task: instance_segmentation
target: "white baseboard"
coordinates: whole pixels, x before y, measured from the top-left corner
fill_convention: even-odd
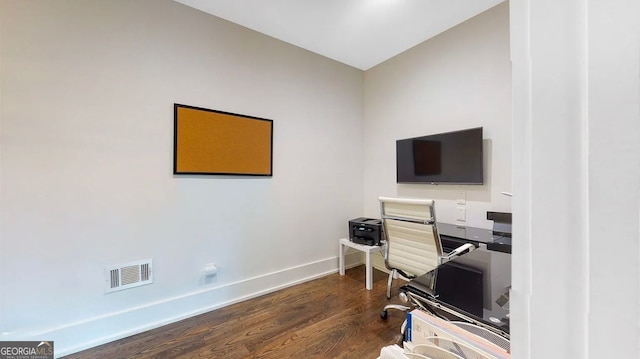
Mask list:
[[[238,281],[161,300],[125,310],[95,317],[26,335],[21,337],[42,338],[55,341],[55,357],[64,356],[169,324],[239,302],[334,273],[338,272],[338,257],[331,257],[325,259]],[[362,263],[362,257],[355,255],[347,255],[344,260],[347,267],[357,266]]]

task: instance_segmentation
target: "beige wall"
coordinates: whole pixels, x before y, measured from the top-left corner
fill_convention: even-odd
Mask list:
[[[509,3],[503,3],[365,72],[364,181],[364,202],[366,216],[379,216],[378,196],[415,196],[435,199],[438,221],[456,223],[456,201],[460,192],[465,192],[466,202],[466,225],[491,228],[492,223],[486,220],[486,210],[511,212],[511,198],[501,195],[502,191],[511,192],[511,70],[509,54]],[[396,184],[395,140],[470,128],[483,126],[485,183],[481,185]]]
[[[296,282],[337,271],[337,239],[345,235],[348,219],[361,216],[363,72],[168,0],[104,1],[8,1],[1,1],[1,145],[0,340],[46,338],[55,340],[58,354],[81,349]],[[272,178],[172,175],[173,106],[175,102],[274,120],[274,158]],[[153,258],[154,284],[105,295],[105,266]],[[204,264],[214,261],[219,268],[217,278],[203,278]]]
[[[54,338],[58,354],[68,353],[125,336],[320,275],[337,271],[337,238],[346,236],[347,220],[364,215],[378,217],[377,195],[426,196],[437,199],[439,219],[451,222],[458,191],[466,192],[468,225],[489,226],[483,218],[486,209],[510,211],[510,200],[498,193],[510,190],[510,76],[507,5],[500,5],[364,73],[168,0],[108,1],[59,0],[50,2],[0,1],[1,182],[0,283],[0,340]],[[172,175],[173,106],[174,102],[274,119],[274,176],[270,178],[242,178]],[[395,180],[395,139],[477,126],[485,127],[486,183],[482,186],[450,186],[396,185]],[[154,260],[154,284],[104,295],[104,266],[148,258]],[[212,279],[202,277],[205,263],[216,262],[219,274]]]
[[[511,190],[511,69],[509,59],[509,3],[503,3],[365,72],[364,181],[364,194],[365,214],[370,217],[379,217],[378,195],[434,198],[438,221],[490,228],[492,223],[486,220],[486,210],[511,212],[511,200],[499,192]],[[457,185],[396,184],[395,141],[399,139],[483,126],[484,144],[485,184],[480,186]],[[467,222],[456,222],[457,200],[460,192],[465,192]],[[382,256],[374,256],[374,267],[384,270],[384,262]]]

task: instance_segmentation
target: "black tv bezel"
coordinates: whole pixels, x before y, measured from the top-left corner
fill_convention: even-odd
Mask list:
[[[484,134],[483,127],[476,127],[453,131],[432,134],[428,135],[396,140],[396,184],[420,184],[443,185],[484,185],[485,176],[484,165],[484,144],[482,143],[484,139]],[[420,180],[416,175],[416,180],[405,180],[407,179],[400,180],[399,175],[399,159],[400,154],[398,152],[400,142],[405,141],[413,141],[418,139],[425,140],[436,138],[443,136],[449,136],[472,131],[478,131],[479,129],[481,140],[479,156],[480,154],[482,178],[480,182],[472,181],[456,181],[440,180],[434,181]]]

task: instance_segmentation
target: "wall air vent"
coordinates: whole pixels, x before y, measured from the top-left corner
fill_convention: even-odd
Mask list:
[[[151,258],[146,260],[138,261],[119,265],[109,266],[105,269],[106,281],[106,285],[105,292],[107,293],[135,287],[150,284],[153,282],[152,262]]]

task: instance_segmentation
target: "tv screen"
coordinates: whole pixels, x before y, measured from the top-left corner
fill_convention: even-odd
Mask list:
[[[483,184],[483,146],[482,142],[483,136],[482,127],[437,134],[419,137],[397,140],[396,145],[397,183],[457,184]]]

